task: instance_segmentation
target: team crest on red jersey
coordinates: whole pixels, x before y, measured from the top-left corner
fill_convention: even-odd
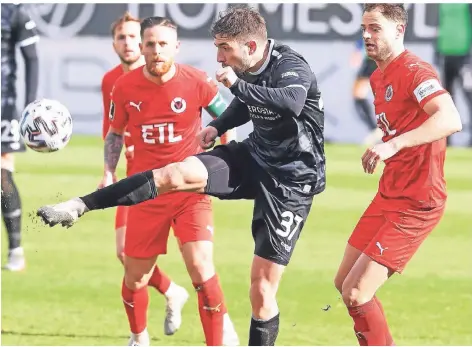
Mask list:
[[[171,108],[174,112],[179,114],[180,113],[184,112],[186,109],[186,102],[183,98],[179,97],[177,97],[173,99],[171,103]]]
[[[385,99],[387,102],[391,100],[393,96],[393,89],[392,85],[388,85],[387,90],[386,88]]]

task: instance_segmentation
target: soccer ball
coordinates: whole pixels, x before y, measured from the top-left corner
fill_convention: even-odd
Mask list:
[[[20,133],[26,145],[35,151],[40,152],[52,152],[57,151],[65,147],[68,143],[72,134],[73,125],[70,113],[66,107],[58,101],[49,99],[39,99],[29,104],[23,111],[20,122]]]

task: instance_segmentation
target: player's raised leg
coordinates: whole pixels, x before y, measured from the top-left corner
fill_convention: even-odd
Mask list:
[[[122,205],[135,205],[148,200],[153,199],[164,192],[179,191],[203,192],[207,182],[208,174],[207,170],[200,160],[192,156],[181,162],[170,164],[162,168],[147,171],[130,176],[102,189],[93,192],[80,198],[75,198],[59,204],[46,206],[39,208],[37,214],[43,219],[45,223],[51,226],[59,224],[70,227],[85,213],[95,210],[104,209]]]

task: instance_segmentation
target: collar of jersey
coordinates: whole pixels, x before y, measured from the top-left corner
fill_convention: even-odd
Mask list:
[[[250,75],[258,75],[262,73],[267,67],[268,63],[269,64],[272,54],[273,48],[275,42],[276,41],[272,39],[268,39],[269,43],[270,43],[269,50],[268,54],[264,63],[258,71],[254,72],[249,72]]]
[[[386,68],[383,73],[384,76],[393,73],[401,64],[401,63],[406,55],[408,54],[408,51],[405,49],[402,53],[395,58]]]

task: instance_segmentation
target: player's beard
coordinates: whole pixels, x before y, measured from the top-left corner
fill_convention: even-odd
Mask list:
[[[164,61],[160,67],[155,66],[155,61],[151,61],[150,63],[146,63],[146,66],[149,73],[154,76],[159,77],[160,77],[166,74],[171,68],[174,63],[174,60],[175,59],[171,58],[165,61]]]
[[[241,58],[241,61],[239,65],[237,66],[232,67],[236,75],[241,78],[241,77],[245,75],[247,71],[251,68],[251,61],[249,56],[244,56],[244,54]]]

